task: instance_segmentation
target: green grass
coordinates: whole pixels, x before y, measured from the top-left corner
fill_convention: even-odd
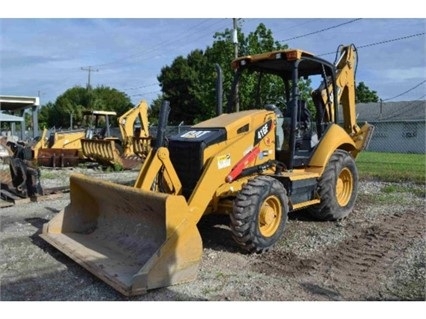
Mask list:
[[[360,153],[356,160],[359,173],[361,179],[376,179],[387,182],[412,182],[416,184],[425,184],[426,178],[426,154],[411,154],[393,153],[371,152],[364,152]]]

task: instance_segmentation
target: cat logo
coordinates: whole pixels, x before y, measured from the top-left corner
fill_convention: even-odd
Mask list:
[[[194,131],[189,131],[180,136],[183,138],[188,138],[195,139],[200,137],[210,132],[211,131],[198,131],[192,130]]]

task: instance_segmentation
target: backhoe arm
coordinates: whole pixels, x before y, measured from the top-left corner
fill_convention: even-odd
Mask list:
[[[357,60],[357,56],[356,49],[354,45],[348,46],[340,46],[340,56],[336,64],[337,71],[336,76],[336,81],[338,97],[338,102],[343,106],[343,112],[344,128],[351,136],[359,132],[359,128],[356,121],[355,105],[355,76]]]
[[[334,100],[333,84],[329,76],[327,79],[327,86],[323,82],[317,90],[313,92],[313,95],[320,95],[322,103],[325,109],[324,120],[326,122],[335,122],[337,106],[341,104],[343,108],[343,112],[344,128],[348,134],[353,135],[359,131],[359,128],[356,122],[355,105],[355,75],[357,59],[356,49],[354,45],[347,46],[339,46],[338,51],[338,55],[335,63],[336,71],[336,89],[337,105]]]
[[[141,126],[140,135],[137,137],[149,137],[148,124],[148,114],[147,116],[148,107],[146,101],[140,101],[139,105],[129,110],[125,113],[119,118],[119,125],[123,142],[124,149],[131,149],[133,146],[134,129],[133,128],[135,121],[139,118]]]
[[[342,104],[343,124],[343,128],[351,137],[355,144],[356,149],[351,152],[355,158],[359,152],[367,147],[372,135],[374,128],[371,124],[366,123],[360,128],[357,123],[356,118],[355,87],[355,77],[357,61],[357,51],[354,45],[353,44],[346,46],[339,46],[334,65],[336,66],[335,85],[336,94],[334,94],[333,81],[328,77],[324,76],[327,80],[327,86],[323,82],[320,86],[312,95],[314,99],[320,95],[321,102],[324,107],[324,122],[328,122],[335,123],[337,118],[337,107]],[[335,96],[338,101],[333,101]]]

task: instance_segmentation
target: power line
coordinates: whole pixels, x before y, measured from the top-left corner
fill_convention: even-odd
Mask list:
[[[345,25],[361,20],[361,18],[357,18],[337,25],[326,28],[312,32],[305,34],[282,40],[278,42],[285,42],[296,39],[304,37],[311,35],[320,33],[326,31]]]
[[[422,32],[422,33],[415,34],[398,38],[389,40],[382,41],[370,44],[364,45],[357,48],[363,48],[376,45],[382,44],[395,41],[406,39],[413,37],[414,37],[426,34],[424,33],[426,32]]]
[[[396,98],[406,94],[407,93],[415,89],[421,85],[425,83],[426,83],[426,80],[423,80],[423,81],[411,88],[391,98],[385,99],[382,101],[388,101]]]
[[[283,28],[279,28],[276,32],[280,32],[284,30],[287,31],[294,28],[298,27],[315,22],[318,20],[320,20],[320,18],[313,18],[315,19],[310,19],[307,21],[294,24],[291,25],[287,27]]]
[[[403,106],[402,108],[398,109],[393,112],[387,114],[387,116],[383,117],[382,120],[388,120],[395,117],[396,116],[406,113],[407,109],[411,106],[414,105],[423,99],[426,95],[426,93],[418,98]],[[382,103],[385,100],[381,100]]]
[[[419,33],[401,37],[388,40],[381,41],[363,45],[359,46],[357,46],[357,49],[359,49],[374,46],[391,42],[402,40],[414,37],[420,36],[425,34],[425,32],[421,32],[423,33]],[[332,52],[324,53],[318,55],[318,56],[322,56],[326,55],[335,54],[335,51]]]
[[[423,32],[419,33],[401,37],[388,40],[385,40],[381,41],[358,46],[357,49],[369,47],[387,43],[406,39],[426,34]],[[426,80],[425,80],[408,90],[391,98],[386,99],[381,101],[388,101],[403,95],[413,90],[426,82]],[[354,22],[361,19],[354,19],[354,20],[328,28],[310,33],[308,35],[320,32],[346,24]],[[159,84],[149,84],[151,85],[149,85],[139,87],[131,88],[127,89],[130,90],[138,88],[142,88],[157,85]],[[328,53],[324,53],[317,56],[332,54],[336,53],[334,52],[330,52]],[[156,91],[154,92],[149,92],[145,94],[150,94],[155,93],[161,91]],[[134,95],[130,95],[133,96],[137,96],[142,95],[144,94],[138,94]],[[288,40],[284,40],[282,41],[286,41]]]
[[[135,87],[125,88],[121,90],[132,90],[144,88],[155,86],[159,85],[159,83],[151,83],[153,84],[149,84]]]
[[[129,55],[110,62],[95,65],[98,67],[104,67],[109,65],[118,64],[122,64],[124,60],[128,60],[142,55],[156,52],[160,48],[167,44],[172,44],[177,42],[182,43],[186,39],[190,37],[194,34],[198,32],[198,29],[201,25],[211,21],[213,19],[206,19],[202,21],[187,29],[187,32],[182,32],[182,36],[176,37],[171,40],[162,41],[148,49],[144,50],[140,52]],[[215,18],[211,24],[203,27],[204,34],[206,34],[206,31],[211,29],[211,27],[215,26],[223,21],[223,19],[218,20],[218,22]],[[149,57],[144,57],[147,58]]]
[[[158,93],[159,93],[163,92],[159,90],[155,91],[147,92],[137,94],[133,94],[129,96],[131,97],[140,96],[150,95]]]

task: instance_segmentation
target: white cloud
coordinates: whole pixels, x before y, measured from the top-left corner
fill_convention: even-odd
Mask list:
[[[419,66],[421,67],[416,67],[392,69],[387,70],[383,71],[380,75],[383,79],[383,81],[387,82],[400,83],[408,81],[415,82],[413,81],[418,81],[426,79],[426,66]]]

